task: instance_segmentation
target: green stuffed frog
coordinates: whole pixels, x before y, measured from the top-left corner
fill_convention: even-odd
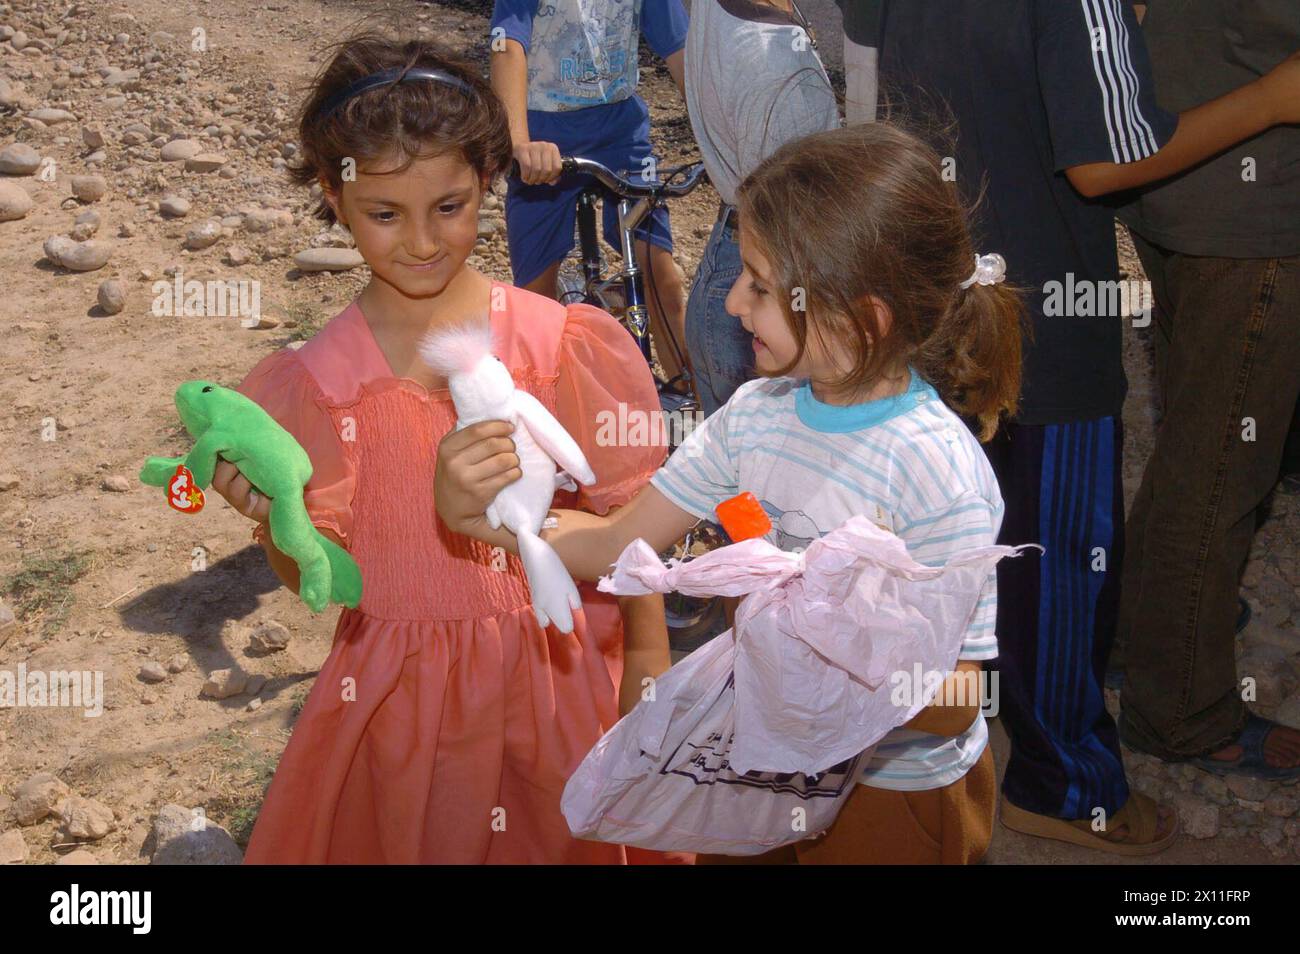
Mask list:
[[[313,473],[310,459],[298,442],[254,401],[235,391],[202,380],[184,382],[176,391],[175,402],[183,423],[196,444],[184,458],[149,457],[140,473],[141,482],[151,486],[168,486],[180,466],[188,468],[198,489],[209,486],[219,457],[234,464],[258,492],[270,500],[269,523],[272,542],[282,552],[294,559],[300,569],[300,597],[309,608],[318,613],[331,601],[356,608],[363,592],[360,570],[349,554],[314,528],[304,504],[303,489]]]

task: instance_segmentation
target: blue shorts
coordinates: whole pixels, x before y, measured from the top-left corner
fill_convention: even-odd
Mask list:
[[[562,260],[575,246],[576,201],[578,194],[595,180],[589,175],[564,175],[553,184],[525,185],[518,177],[509,176],[505,207],[506,230],[514,284],[522,287],[543,273],[549,266]],[[649,113],[641,98],[635,95],[618,103],[562,112],[528,111],[529,134],[533,141],[555,142],[562,155],[592,159],[629,178],[642,172],[644,158],[652,155],[649,139]],[[636,237],[671,251],[673,247],[667,208],[660,206],[635,231]],[[605,239],[614,249],[621,249],[616,201],[602,201],[602,231]]]

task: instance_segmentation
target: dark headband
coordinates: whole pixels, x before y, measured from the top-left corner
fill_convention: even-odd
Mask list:
[[[354,82],[345,89],[329,98],[318,110],[318,118],[325,119],[348,100],[370,89],[387,84],[417,80],[429,80],[442,83],[462,90],[467,96],[472,95],[473,89],[462,80],[444,71],[426,68],[391,68],[364,77]]]

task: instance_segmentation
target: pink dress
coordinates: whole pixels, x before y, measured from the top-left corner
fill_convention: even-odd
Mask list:
[[[520,562],[480,542],[450,532],[435,514],[433,491],[436,447],[456,421],[450,394],[393,375],[355,301],[298,350],[280,350],[261,361],[239,386],[294,435],[310,456],[314,471],[304,497],[314,523],[338,533],[363,571],[364,593],[358,609],[342,609],[331,650],[294,727],[245,853],[249,863],[622,863],[637,849],[573,839],[558,807],[565,782],[599,736],[617,720],[617,694],[622,666],[622,624],[616,600],[581,583],[584,605],[571,636],[537,626]],[[504,289],[505,307],[491,313],[496,350],[519,386],[536,396],[577,439],[598,478],[595,486],[557,495],[556,505],[602,512],[629,501],[664,460],[663,447],[601,447],[595,438],[600,410],[659,412],[652,378],[629,333],[606,313],[585,304],[565,306],[522,289],[494,282],[494,296]]]

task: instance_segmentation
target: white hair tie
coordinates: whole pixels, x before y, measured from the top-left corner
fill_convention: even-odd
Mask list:
[[[1006,274],[1006,261],[1002,255],[995,253],[975,256],[975,270],[970,277],[961,283],[960,288],[966,289],[977,283],[986,286],[1004,282]]]

